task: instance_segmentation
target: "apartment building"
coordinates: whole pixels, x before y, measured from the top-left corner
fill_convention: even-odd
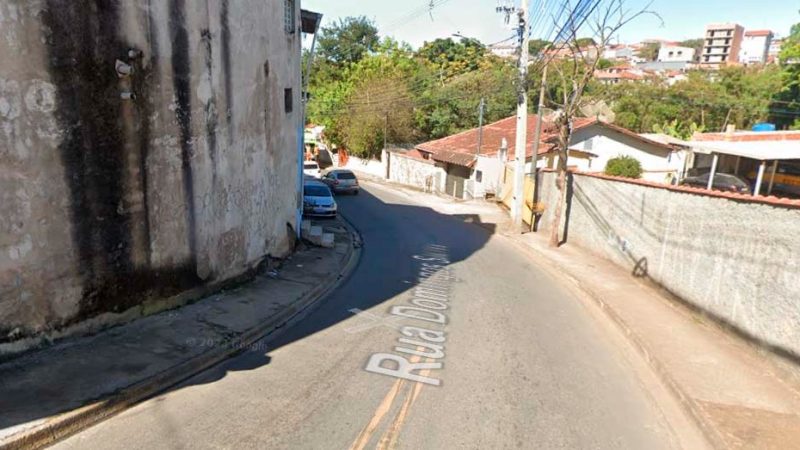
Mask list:
[[[742,26],[737,24],[712,24],[707,26],[704,38],[704,44],[699,63],[711,65],[719,65],[739,62],[739,55],[744,34],[744,30]]]
[[[739,58],[740,62],[744,64],[765,64],[768,60],[768,54],[774,35],[772,31],[768,30],[754,30],[745,32],[741,47]]]

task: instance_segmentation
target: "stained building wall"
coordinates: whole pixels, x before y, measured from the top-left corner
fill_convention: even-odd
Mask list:
[[[267,255],[282,256],[290,250],[290,227],[295,227],[298,132],[301,120],[299,2],[276,0],[7,0],[0,3],[0,345],[47,335],[89,318],[118,313],[145,302],[237,276]],[[117,60],[133,68],[131,75],[118,76]],[[287,30],[284,5],[291,5]]]

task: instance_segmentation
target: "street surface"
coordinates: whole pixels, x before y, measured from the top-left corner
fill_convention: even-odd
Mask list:
[[[449,449],[458,448],[622,448],[639,449],[676,448],[679,444],[668,416],[656,400],[660,395],[645,381],[608,326],[563,287],[537,269],[529,257],[501,236],[493,236],[486,229],[466,222],[472,218],[445,216],[417,204],[385,187],[365,183],[360,196],[338,196],[340,211],[359,229],[364,240],[363,256],[353,275],[328,297],[320,307],[276,338],[269,340],[165,393],[56,445],[60,448],[120,449],[199,448],[263,448],[338,449],[359,448]],[[411,363],[429,363],[429,368],[413,372],[429,381],[418,382],[365,370],[372,356],[391,353]],[[430,276],[426,299],[434,301],[411,303],[419,293],[415,285]],[[405,326],[430,331],[424,337],[401,334]],[[406,308],[426,304],[434,314]],[[390,313],[422,314],[428,321]],[[386,361],[387,370],[398,369]],[[446,324],[433,321],[443,317]]]

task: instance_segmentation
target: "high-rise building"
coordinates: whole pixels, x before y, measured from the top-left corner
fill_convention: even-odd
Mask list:
[[[744,32],[743,27],[737,24],[712,24],[706,26],[706,32],[704,38],[704,43],[699,63],[711,65],[719,65],[739,62],[739,55]]]
[[[763,64],[767,62],[768,58],[768,52],[774,35],[772,31],[768,30],[755,30],[745,32],[741,47],[739,58],[741,63],[746,64]]]

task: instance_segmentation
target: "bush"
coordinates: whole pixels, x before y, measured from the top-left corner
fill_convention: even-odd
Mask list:
[[[635,158],[628,156],[619,156],[609,160],[604,171],[608,175],[632,178],[640,178],[642,173],[642,168],[640,162]]]

